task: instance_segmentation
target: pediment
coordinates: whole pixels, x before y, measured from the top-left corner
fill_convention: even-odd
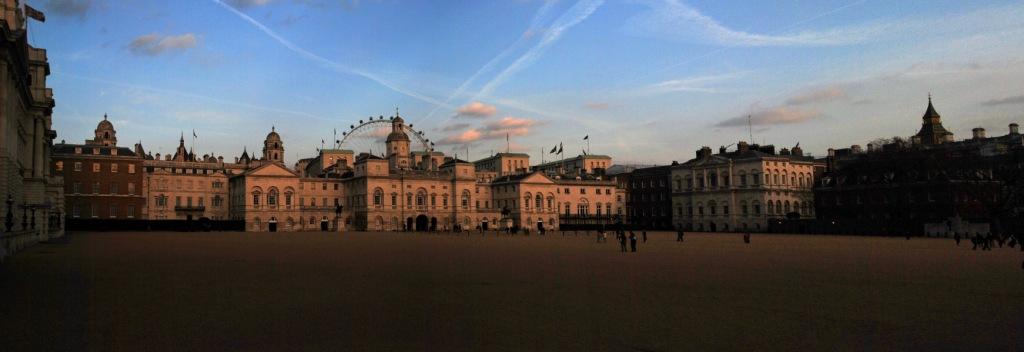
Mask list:
[[[279,164],[275,163],[268,163],[247,172],[246,173],[247,176],[284,176],[297,177],[298,175],[292,171]]]

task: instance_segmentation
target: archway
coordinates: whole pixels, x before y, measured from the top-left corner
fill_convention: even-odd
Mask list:
[[[268,220],[269,232],[276,232],[277,230],[277,221],[275,217],[271,217],[269,221]]]
[[[484,231],[488,230],[488,219],[484,218],[482,221],[482,222],[481,226]]]
[[[325,232],[328,231],[329,227],[329,222],[326,216],[323,216],[320,223],[320,230]]]
[[[710,232],[716,232],[717,228],[716,224],[713,222],[711,222],[709,226],[710,230]]]
[[[406,220],[406,225],[404,230],[407,231],[412,231],[414,228],[414,221],[412,217],[408,217]]]
[[[416,217],[416,222],[415,227],[416,231],[426,231],[428,230],[428,226],[429,220],[427,216],[423,215],[420,215]]]

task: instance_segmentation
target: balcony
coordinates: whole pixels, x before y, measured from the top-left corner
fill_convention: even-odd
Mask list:
[[[196,206],[184,205],[177,205],[174,207],[175,211],[190,212],[201,212],[205,211],[205,206],[201,205]]]

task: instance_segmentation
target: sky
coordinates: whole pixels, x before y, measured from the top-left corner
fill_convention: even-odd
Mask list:
[[[435,150],[474,160],[505,150],[529,153],[533,163],[557,157],[548,153],[553,145],[564,144],[566,157],[584,152],[609,155],[622,164],[664,164],[692,159],[697,148],[731,145],[744,139],[788,148],[799,143],[806,153],[823,156],[828,148],[842,148],[884,137],[911,136],[919,129],[930,92],[946,127],[960,138],[969,138],[973,127],[985,127],[990,135],[1004,135],[1010,122],[1024,123],[1024,8],[1024,1],[737,0],[510,0],[506,1],[330,0],[30,0],[28,4],[46,13],[46,23],[30,23],[30,43],[48,50],[56,106],[52,117],[59,140],[81,144],[106,113],[118,131],[119,144],[130,146],[140,140],[149,152],[172,153],[183,133],[189,146],[194,129],[196,153],[237,157],[243,149],[258,150],[272,126],[283,138],[288,163],[314,155],[319,144],[369,116],[392,116],[397,106],[403,118],[435,143]]]

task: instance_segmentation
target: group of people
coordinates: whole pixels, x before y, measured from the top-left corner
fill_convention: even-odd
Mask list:
[[[959,232],[954,234],[954,241],[958,247],[964,238],[969,236],[972,246],[972,250],[990,251],[996,246],[1003,248],[1005,244],[1010,248],[1014,248],[1019,246],[1020,251],[1024,252],[1024,235],[1020,234],[1012,234],[997,235],[990,232],[983,235],[977,232],[973,237],[966,233],[963,237]],[[1021,265],[1024,270],[1024,260]]]

